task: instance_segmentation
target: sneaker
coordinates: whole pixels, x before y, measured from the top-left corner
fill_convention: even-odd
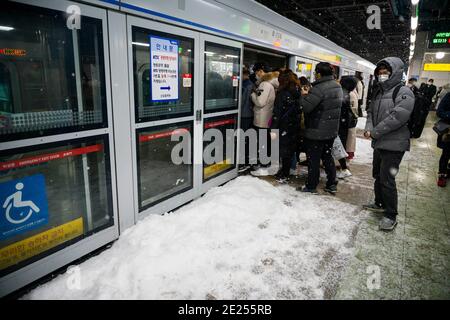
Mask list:
[[[278,175],[280,176],[276,176],[276,181],[280,184],[285,184],[289,182],[290,181],[290,177],[282,176],[284,175]]]
[[[379,229],[383,231],[391,231],[396,227],[397,223],[397,221],[387,217],[383,217],[379,224]]]
[[[310,193],[316,195],[318,194],[318,191],[315,189],[311,189],[306,186],[302,186],[304,187],[299,187],[295,190],[305,193]]]
[[[438,181],[437,180],[437,185],[440,187],[446,187],[447,181],[447,175],[445,174],[439,174]]]
[[[337,184],[333,184],[333,185],[325,187],[324,190],[325,191],[330,193],[331,194],[335,195],[337,192]]]
[[[257,169],[258,170],[251,171],[251,175],[256,176],[271,176],[276,174],[279,170],[279,166],[276,164],[269,166],[262,166]]]
[[[363,205],[363,209],[378,213],[384,213],[384,208],[375,203],[373,203],[369,204]]]
[[[344,179],[348,177],[352,176],[352,173],[347,169],[343,170],[340,170],[336,175],[338,179]]]

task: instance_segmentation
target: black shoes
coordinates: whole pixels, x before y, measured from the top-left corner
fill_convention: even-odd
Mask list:
[[[306,186],[302,186],[304,187],[299,187],[295,190],[305,193],[308,193],[316,195],[318,194],[318,191],[315,189],[311,189]]]
[[[397,223],[396,219],[392,219],[388,217],[383,217],[379,224],[379,229],[382,231],[390,231],[394,230],[398,223]]]
[[[363,205],[363,209],[371,211],[377,213],[384,213],[384,208],[375,203],[370,203],[372,204]]]

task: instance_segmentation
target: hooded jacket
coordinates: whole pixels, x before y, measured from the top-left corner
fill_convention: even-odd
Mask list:
[[[340,84],[336,82],[332,76],[324,76],[313,83],[313,86],[309,94],[302,99],[301,106],[305,115],[305,138],[312,140],[329,140],[337,137],[343,98],[343,92]]]
[[[279,72],[272,72],[270,73],[266,73],[262,78],[259,84],[257,89],[260,94],[256,94],[255,92],[251,94],[252,101],[254,105],[253,112],[254,110],[254,126],[262,128],[269,128],[269,122],[272,116],[275,98],[276,96],[276,90],[279,85],[278,80]]]
[[[282,158],[289,157],[296,149],[299,137],[298,136],[300,128],[300,108],[299,104],[300,96],[299,90],[291,91],[286,88],[279,91],[276,96],[273,113],[273,120],[271,125],[271,129],[279,129],[280,155]]]
[[[404,65],[401,59],[394,57],[389,57],[378,62],[375,71],[375,76],[378,82],[377,70],[381,64],[386,64],[391,70],[391,74],[388,80],[377,83],[367,114],[367,121],[365,130],[371,132],[373,148],[392,151],[409,151],[410,147],[410,133],[407,124],[414,107],[415,98],[413,92],[406,86],[401,86],[394,104],[393,97],[393,93],[396,87],[402,84],[402,80]]]

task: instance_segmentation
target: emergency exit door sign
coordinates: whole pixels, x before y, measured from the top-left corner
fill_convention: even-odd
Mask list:
[[[150,36],[151,76],[151,98],[153,102],[164,101],[175,101],[179,98],[178,75],[179,60],[178,57],[178,41],[173,39]]]

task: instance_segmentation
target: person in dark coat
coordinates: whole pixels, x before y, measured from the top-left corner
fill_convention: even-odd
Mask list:
[[[434,86],[434,81],[433,79],[429,79],[427,84],[424,86],[423,86],[421,90],[423,94],[429,105],[430,106],[431,106],[433,97],[434,97],[437,91],[437,89],[435,85]]]
[[[357,79],[353,76],[343,76],[340,81],[343,91],[343,103],[342,103],[340,119],[338,135],[345,149],[348,136],[349,128],[352,128],[356,126],[357,118],[354,114],[351,109],[350,100],[350,93],[356,88],[357,84]],[[351,176],[351,174],[348,168],[346,158],[341,158],[343,159],[339,159],[341,170],[338,174],[338,178],[342,179]]]
[[[331,152],[335,138],[338,136],[338,132],[343,94],[340,84],[336,82],[333,76],[333,68],[329,63],[321,62],[315,68],[316,80],[308,94],[301,101],[301,108],[305,116],[305,141],[308,164],[308,176],[306,185],[299,190],[303,192],[317,193],[316,189],[319,183],[320,173],[320,159],[323,162],[327,176],[327,180],[325,191],[335,194],[337,192],[336,169],[333,157]]]
[[[242,72],[243,78],[242,86],[241,103],[241,129],[245,132],[250,129],[253,125],[253,103],[251,99],[251,94],[255,87],[254,83],[250,79],[250,74],[249,69],[244,67]],[[245,152],[245,163],[241,163],[239,168],[239,172],[242,172],[248,169],[250,160],[249,157],[249,143],[248,139],[245,139],[242,152]]]
[[[297,148],[298,136],[300,128],[300,115],[299,98],[300,100],[299,83],[295,76],[291,70],[283,70],[278,77],[279,87],[275,100],[272,120],[271,129],[278,129],[279,147],[281,162],[281,169],[276,175],[277,180],[283,183],[289,180],[290,169],[292,160]],[[276,134],[271,134],[272,139],[276,138]]]
[[[450,176],[449,177],[450,145],[450,132],[446,132],[448,133],[442,135],[438,135],[437,146],[442,150],[442,154],[440,158],[439,165],[439,170],[438,187],[445,187],[447,183],[447,180]],[[439,104],[437,109],[436,114],[439,118],[450,124],[450,93],[447,93],[444,97]]]

